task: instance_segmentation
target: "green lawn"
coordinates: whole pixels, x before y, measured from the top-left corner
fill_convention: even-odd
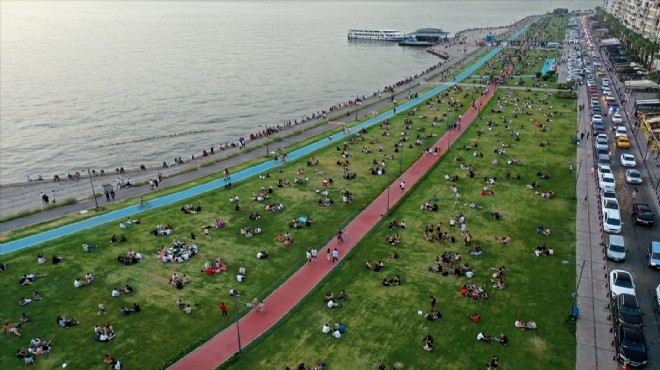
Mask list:
[[[408,369],[457,368],[482,369],[494,354],[500,357],[502,369],[563,369],[575,367],[575,323],[567,320],[575,284],[574,266],[562,264],[562,260],[573,261],[575,256],[575,181],[568,168],[575,155],[574,143],[575,101],[549,98],[547,102],[553,109],[537,102],[545,96],[519,93],[520,98],[534,98],[534,116],[519,115],[510,126],[520,131],[521,141],[515,141],[506,131],[500,114],[485,114],[485,120],[478,120],[450,151],[447,156],[390,216],[361,242],[338,268],[278,326],[246,351],[241,359],[226,367],[234,369],[294,368],[302,362],[312,365],[318,361],[326,362],[329,369],[374,369],[381,363]],[[480,257],[469,256],[458,231],[449,231],[458,239],[457,243],[429,243],[422,238],[425,225],[443,224],[446,230],[450,218],[462,212],[473,238],[472,245],[479,244],[486,252]],[[428,271],[435,258],[445,251],[462,253],[464,261],[472,266],[475,274],[471,281],[464,277],[444,276]],[[382,239],[389,233],[388,224],[392,219],[405,220],[409,227],[401,231],[402,243],[394,248]],[[330,310],[322,304],[325,291],[337,293],[343,288],[349,293],[349,299],[340,309]],[[486,300],[473,300],[458,295],[464,283],[482,284],[491,297]],[[347,326],[347,333],[338,341],[321,333],[322,324],[342,322]],[[491,288],[491,268],[505,265],[507,288],[502,290]],[[492,335],[507,334],[509,347],[476,342],[479,331]],[[543,113],[556,110],[566,115],[550,124],[547,133],[534,126]],[[436,296],[443,320],[432,322],[425,320],[417,311],[429,312],[431,295]],[[497,177],[494,196],[480,196],[484,176]],[[540,190],[556,192],[554,199],[544,199],[524,187],[534,181],[541,182]],[[463,197],[457,205],[444,174],[459,175],[456,185]],[[513,327],[516,320],[535,320],[539,327],[535,332],[524,332]],[[555,256],[534,257],[534,247],[543,243],[554,248]],[[476,176],[470,180],[455,159],[458,155],[464,157],[465,163],[474,165]],[[421,211],[419,207],[435,195],[440,199],[438,212]],[[398,287],[382,287],[381,280],[399,274],[404,284]],[[429,353],[422,350],[422,338],[428,334],[434,335],[435,349]],[[374,262],[384,260],[384,271],[374,272],[363,267],[367,260]],[[535,228],[540,222],[551,229],[550,237],[535,233]],[[485,156],[476,158],[463,146],[475,144]],[[500,156],[492,152],[503,143],[511,143],[506,155]],[[509,234],[514,238],[510,245],[503,245],[494,239]],[[478,325],[471,322],[465,316],[477,312],[483,319]],[[512,158],[526,162],[524,166],[514,166],[501,163]],[[551,178],[547,180],[536,178],[537,171],[550,172]],[[394,262],[386,257],[395,249],[402,257]],[[506,179],[508,171],[521,176],[520,180]],[[490,214],[500,211],[504,218],[497,222]],[[489,120],[500,123],[489,131],[485,123]],[[511,106],[504,105],[505,117],[511,118]],[[490,165],[489,161],[496,158],[501,162],[496,166]],[[540,141],[550,141],[550,146],[539,147]],[[501,89],[496,96],[509,100]],[[495,101],[486,110],[495,106]]]
[[[142,214],[142,224],[125,231],[115,222],[3,257],[1,262],[9,264],[9,269],[0,274],[5,300],[0,306],[0,314],[5,321],[15,322],[23,311],[35,319],[21,328],[22,338],[3,334],[0,352],[0,368],[14,368],[20,365],[14,354],[17,348],[26,347],[33,337],[54,340],[53,352],[38,357],[35,368],[53,368],[65,362],[77,368],[101,368],[104,353],[111,353],[131,368],[158,368],[185,353],[227,325],[218,315],[217,304],[228,298],[227,291],[236,284],[235,275],[240,266],[247,267],[248,279],[239,286],[248,297],[263,297],[296,271],[303,262],[306,248],[324,245],[336,229],[351,219],[386,187],[387,177],[368,174],[374,160],[381,160],[387,155],[388,170],[397,176],[400,160],[405,170],[420,154],[425,145],[411,145],[419,135],[424,144],[429,144],[446,130],[446,123],[432,126],[433,117],[447,112],[446,121],[456,121],[459,111],[448,106],[449,98],[467,106],[465,92],[457,91],[444,98],[446,104],[422,105],[411,117],[403,113],[393,119],[389,136],[383,136],[383,130],[374,126],[347,143],[351,155],[349,168],[358,174],[355,180],[342,179],[342,166],[337,165],[338,148],[343,142],[314,154],[321,162],[315,167],[306,167],[307,158],[282,166],[282,174],[272,170],[268,179],[253,178],[236,184],[233,190],[219,189],[173,206],[151,210]],[[182,264],[165,264],[155,259],[157,249],[178,240],[191,241],[191,232],[197,234],[200,254]],[[278,215],[264,210],[265,204],[250,200],[252,193],[269,184],[275,188],[269,203],[282,203],[286,207]],[[207,277],[200,272],[205,261],[211,261],[220,256],[228,262],[229,270],[225,275]],[[336,203],[333,207],[318,207],[316,190],[324,178],[334,178],[334,186],[327,188]],[[93,326],[110,322],[119,335],[110,343],[94,342]],[[138,265],[124,266],[115,261],[118,255],[127,253],[131,248],[146,257]],[[191,277],[193,281],[184,290],[176,290],[166,284],[173,271]],[[77,316],[81,325],[63,330],[54,323],[57,314]],[[152,237],[149,232],[159,223],[174,225],[174,234],[169,237]],[[289,229],[290,219],[309,215],[315,222],[311,228]],[[128,283],[136,289],[133,295],[112,299],[110,290]],[[66,260],[58,265],[36,263],[36,253],[42,253],[48,258],[57,253]],[[211,229],[211,240],[204,239],[201,227],[215,222],[220,217],[227,223],[223,229]],[[48,274],[30,286],[18,286],[19,277],[27,273]],[[72,281],[88,272],[96,277],[91,286],[75,289]],[[22,297],[31,295],[34,290],[38,290],[45,299],[20,308],[17,302]],[[139,303],[144,310],[137,315],[119,316],[119,308]],[[202,211],[191,216],[179,211],[183,203],[202,204]],[[263,234],[250,238],[242,237],[239,230],[245,226],[263,228]],[[177,310],[175,303],[179,298],[195,306],[190,317]],[[276,241],[276,236],[288,231],[292,233],[294,244],[288,248]],[[345,189],[355,194],[353,205],[343,207],[340,193]],[[393,152],[394,143],[404,136],[408,138],[403,156]],[[238,213],[228,201],[232,195],[239,195],[242,208]],[[99,245],[93,253],[82,253],[82,242]],[[109,243],[111,234],[127,236],[127,243]],[[256,252],[263,249],[272,256],[266,261],[255,259]],[[108,315],[99,318],[97,307],[103,301],[108,308]],[[293,178],[309,176],[309,183],[293,186]],[[279,178],[288,179],[292,186],[280,188],[276,185]],[[263,218],[252,222],[248,216],[258,210]],[[408,131],[402,123],[407,117],[413,121]],[[304,175],[295,174],[298,168],[307,169]],[[376,140],[384,147],[383,153],[378,151]],[[33,232],[48,226],[42,225],[29,229]],[[362,154],[362,148],[370,148],[371,154]],[[156,197],[166,192],[152,193]],[[429,118],[418,118],[426,113]]]

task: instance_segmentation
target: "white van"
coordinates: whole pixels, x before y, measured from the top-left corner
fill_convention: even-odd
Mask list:
[[[609,235],[609,239],[607,239],[606,244],[606,251],[607,256],[610,260],[617,261],[624,261],[626,257],[626,250],[623,236],[617,235]]]
[[[603,222],[603,227],[605,232],[612,234],[620,234],[621,232],[622,224],[620,215],[619,211],[612,210],[608,210],[604,215]]]
[[[625,126],[617,126],[616,129],[615,133],[615,137],[627,137],[628,135],[627,130]]]

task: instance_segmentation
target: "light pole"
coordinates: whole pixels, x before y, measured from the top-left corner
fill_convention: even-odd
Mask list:
[[[240,333],[239,320],[237,306],[237,302],[240,302],[246,305],[246,307],[251,308],[252,304],[244,302],[239,301],[237,300],[237,296],[235,292],[237,292],[237,290],[233,289],[230,291],[234,292],[232,295],[234,299],[235,315],[235,322],[237,330],[237,334],[238,346],[239,357],[241,356],[242,352],[241,340]]]
[[[91,174],[89,167],[87,168],[89,179],[90,179],[90,183],[92,190],[93,196],[95,203],[96,208],[94,209],[98,210],[99,208],[98,202],[95,194],[92,177]]]
[[[401,143],[400,154],[400,161],[399,172],[401,175],[402,171],[402,167],[403,151],[404,147],[403,143]]]
[[[356,104],[355,115],[355,121],[359,120],[358,119],[358,112],[359,108],[358,103],[358,95],[356,92],[355,106]]]
[[[389,215],[390,201],[390,195],[391,179],[391,175],[389,171],[388,172],[388,179],[387,198],[387,205],[386,214]]]
[[[258,125],[258,127],[264,127],[264,129],[266,132],[266,156],[269,156],[269,137],[268,130],[266,125]]]
[[[577,300],[579,288],[585,264],[586,264],[586,260],[584,260],[581,266],[580,272],[578,280],[576,287],[576,291],[572,294],[573,296],[573,300],[570,313],[571,317],[576,320],[579,315],[579,310],[577,306]],[[567,265],[569,264],[576,265],[576,263],[565,260],[564,260],[560,263]]]

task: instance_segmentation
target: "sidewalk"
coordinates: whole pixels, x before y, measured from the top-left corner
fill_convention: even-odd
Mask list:
[[[577,145],[576,167],[577,171],[576,196],[577,200],[576,213],[576,250],[577,306],[580,310],[580,315],[576,323],[577,354],[576,369],[617,369],[617,363],[612,360],[615,355],[614,348],[611,344],[614,335],[610,332],[612,324],[609,318],[610,311],[607,307],[610,302],[607,274],[607,263],[605,259],[603,234],[599,219],[594,216],[600,214],[600,199],[592,154],[593,134],[586,140]],[[578,113],[578,132],[590,132],[588,108]],[[585,86],[580,86],[578,104],[588,105]]]
[[[306,264],[270,295],[265,300],[265,313],[261,314],[254,310],[239,320],[238,327],[235,323],[224,330],[170,367],[171,370],[204,369],[214,369],[238,352],[238,330],[239,326],[242,347],[249,344],[268,330],[281,319],[293,308],[337,265],[321,260],[317,263]],[[320,250],[338,248],[341,261],[352,249],[387,213],[387,204],[396,204],[433,166],[441,157],[437,155],[424,155],[396,180],[361,213],[344,228],[350,237],[348,241],[340,244],[334,239]],[[458,139],[480,113],[476,110],[468,109],[463,115],[458,128],[447,132],[432,146],[436,148],[446,148]],[[488,89],[488,95],[476,99],[476,106],[486,105],[498,88],[492,84]],[[405,181],[407,186],[404,192],[397,185],[401,181]]]

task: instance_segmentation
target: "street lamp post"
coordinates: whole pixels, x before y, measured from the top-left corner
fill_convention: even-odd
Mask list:
[[[266,125],[258,125],[258,127],[264,127],[264,129],[266,132],[266,156],[269,156],[269,137],[268,130]]]
[[[586,262],[586,260],[584,260],[581,266],[580,273],[578,279],[578,281],[576,287],[576,291],[572,294],[573,296],[573,300],[570,313],[571,317],[575,318],[576,320],[579,314],[579,310],[577,307],[577,300],[579,288],[581,282],[582,276]],[[564,260],[560,263],[565,264],[571,264],[575,265],[576,263]]]
[[[401,175],[402,171],[402,167],[403,153],[404,146],[403,143],[401,143],[400,154],[400,161],[399,172]]]
[[[90,179],[90,183],[92,190],[93,196],[95,203],[96,208],[94,209],[98,210],[99,208],[98,202],[96,197],[94,187],[92,178],[91,173],[89,167],[87,168],[89,179]]]
[[[241,356],[242,352],[241,342],[240,331],[238,316],[237,304],[237,300],[235,292],[233,295],[234,300],[235,314],[235,322],[237,329],[237,333],[238,347],[239,357]],[[234,292],[237,290],[233,290]]]

